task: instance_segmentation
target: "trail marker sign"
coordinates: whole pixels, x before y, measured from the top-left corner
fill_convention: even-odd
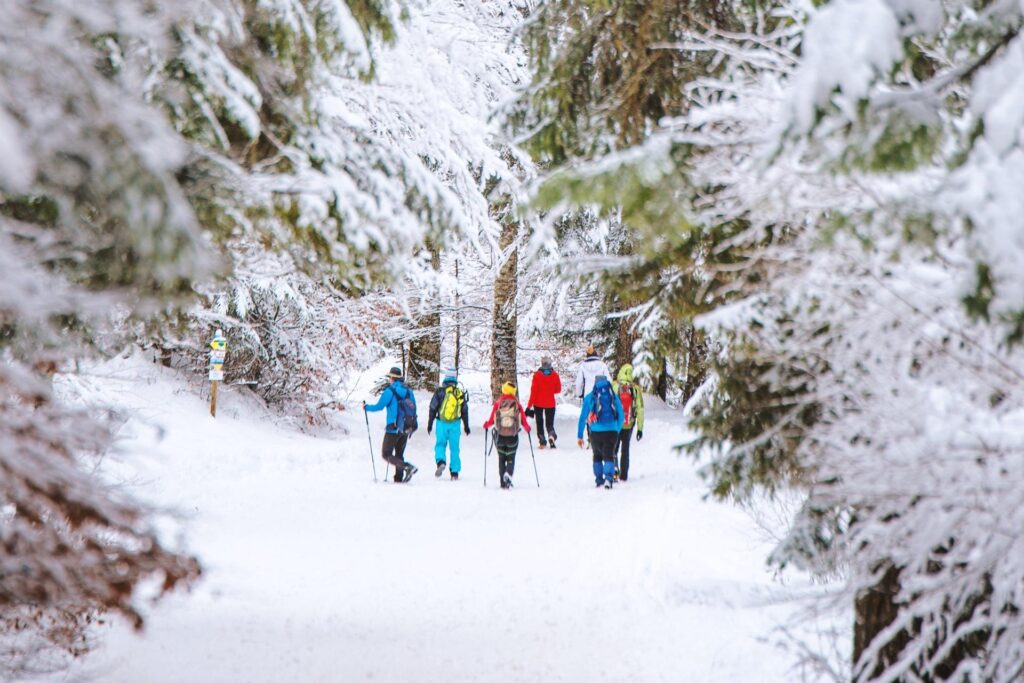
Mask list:
[[[226,356],[226,347],[227,341],[223,334],[221,329],[217,329],[210,343],[211,349],[209,363],[209,379],[211,382],[211,397],[210,412],[213,418],[216,414],[216,400],[218,383],[223,380],[223,366]]]

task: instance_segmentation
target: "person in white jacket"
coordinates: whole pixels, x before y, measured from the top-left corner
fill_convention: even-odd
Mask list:
[[[581,364],[577,372],[575,384],[575,396],[581,400],[593,390],[597,376],[611,377],[612,375],[604,361],[598,356],[592,344],[587,347],[585,360]]]

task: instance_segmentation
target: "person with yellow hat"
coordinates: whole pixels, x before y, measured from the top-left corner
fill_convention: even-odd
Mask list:
[[[531,430],[524,411],[516,396],[516,386],[511,382],[505,382],[502,387],[502,394],[494,404],[488,420],[483,424],[483,429],[487,430],[494,426],[494,442],[497,453],[501,488],[508,489],[512,487],[512,477],[514,472],[516,452],[518,448],[520,427],[529,434]]]

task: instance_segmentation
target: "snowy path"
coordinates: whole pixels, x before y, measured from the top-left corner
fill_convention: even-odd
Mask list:
[[[409,458],[421,468],[411,485],[373,484],[362,415],[343,440],[312,439],[242,415],[252,407],[229,402],[215,422],[204,414],[204,405],[170,377],[148,383],[109,380],[95,392],[117,392],[136,408],[135,445],[154,449],[159,457],[130,461],[139,494],[189,511],[189,546],[202,557],[207,575],[191,594],[166,598],[149,612],[146,633],[138,637],[118,625],[111,628],[102,650],[62,681],[89,674],[108,682],[446,681],[646,681],[743,682],[787,680],[783,655],[759,641],[790,609],[770,604],[781,592],[764,569],[765,546],[748,518],[732,508],[702,501],[704,491],[689,462],[670,451],[683,436],[673,412],[650,405],[644,441],[635,446],[630,481],[612,491],[593,488],[589,453],[576,449],[572,407],[560,410],[558,424],[562,448],[536,452],[542,487],[537,489],[525,439],[519,450],[514,491],[497,489],[493,456],[487,489],[482,486],[483,406],[473,405],[473,435],[464,441],[463,481],[433,478],[432,436],[416,433]],[[147,420],[158,420],[168,431],[158,443]],[[372,422],[376,450],[382,418]]]

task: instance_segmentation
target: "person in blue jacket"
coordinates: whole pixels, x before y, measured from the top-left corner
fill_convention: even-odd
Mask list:
[[[577,435],[579,448],[584,448],[584,427],[589,426],[591,447],[593,454],[593,470],[597,487],[603,486],[608,489],[612,489],[615,466],[614,456],[616,443],[624,422],[624,409],[618,396],[613,392],[611,383],[604,374],[596,377],[593,389],[585,396],[579,417]]]
[[[409,398],[412,402],[413,409],[415,409],[415,397],[413,392],[402,383],[402,370],[397,367],[392,367],[388,375],[389,386],[385,389],[377,403],[373,405],[363,404],[364,411],[375,412],[386,409],[386,424],[382,447],[382,458],[395,467],[394,483],[408,482],[419,469],[404,460],[404,453],[409,436],[403,425],[398,425],[399,402]]]

